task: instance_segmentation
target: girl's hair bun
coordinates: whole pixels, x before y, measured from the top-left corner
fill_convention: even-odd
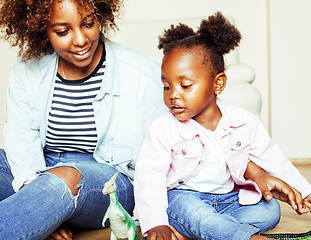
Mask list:
[[[220,12],[216,12],[215,15],[210,16],[206,21],[206,19],[202,20],[199,28],[197,34],[203,36],[207,41],[211,41],[221,55],[229,53],[233,49],[238,46],[241,39],[241,35],[237,28],[226,19]]]
[[[159,39],[159,43],[158,48],[161,49],[165,49],[165,46],[170,45],[170,44],[186,38],[191,36],[195,36],[196,33],[195,33],[193,29],[184,24],[180,23],[178,24],[180,25],[175,26],[172,24],[169,29],[165,30],[163,36],[160,36]]]
[[[165,55],[177,46],[181,47],[185,47],[189,48],[198,45],[202,45],[208,48],[213,48],[218,54],[223,55],[228,53],[236,47],[238,46],[241,39],[241,35],[237,28],[232,24],[223,16],[221,12],[216,12],[214,15],[202,20],[198,30],[196,33],[193,29],[186,25],[181,23],[177,26],[171,25],[169,29],[165,30],[163,35],[159,37],[159,49],[163,49]]]

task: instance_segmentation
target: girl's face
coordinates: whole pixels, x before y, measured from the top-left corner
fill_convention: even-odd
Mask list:
[[[195,47],[190,49],[175,48],[164,57],[162,63],[162,81],[164,85],[164,101],[166,105],[170,110],[181,121],[185,121],[192,118],[201,124],[208,119],[216,113],[219,115],[219,111],[216,102],[216,97],[215,90],[219,88],[217,81],[218,77],[212,78],[211,72],[207,66],[203,64],[203,49],[200,47]]]
[[[89,11],[82,8],[78,8],[78,3],[74,0],[67,0],[59,1],[55,0],[54,3],[49,22],[48,22],[46,30],[50,43],[65,65],[72,70],[76,70],[80,68],[86,68],[92,65],[96,66],[100,58],[101,53],[98,47],[100,34],[100,27],[98,22],[94,15]],[[99,55],[99,59],[93,59],[98,55]]]

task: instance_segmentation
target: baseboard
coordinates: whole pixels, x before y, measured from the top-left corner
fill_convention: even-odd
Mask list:
[[[293,164],[296,165],[311,165],[311,158],[292,158],[290,159]]]

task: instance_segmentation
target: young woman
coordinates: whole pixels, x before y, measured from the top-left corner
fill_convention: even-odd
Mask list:
[[[116,28],[115,19],[121,7],[121,1],[117,0],[11,0],[2,2],[0,6],[0,25],[5,31],[5,37],[20,48],[20,55],[11,73],[7,100],[8,118],[4,131],[5,151],[0,150],[0,177],[3,188],[0,193],[0,239],[72,239],[72,232],[63,223],[73,226],[87,228],[100,228],[102,219],[109,204],[109,197],[101,193],[105,184],[117,170],[121,173],[116,181],[119,201],[130,214],[133,210],[134,202],[132,182],[136,158],[150,122],[162,109],[160,78],[160,70],[154,65],[138,54],[108,40],[109,30]]]

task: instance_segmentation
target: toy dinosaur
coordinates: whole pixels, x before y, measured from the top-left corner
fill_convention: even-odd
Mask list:
[[[103,194],[109,194],[110,200],[110,204],[104,216],[102,223],[103,227],[109,217],[111,227],[111,231],[110,240],[124,239],[133,240],[138,240],[137,231],[136,225],[134,221],[128,213],[118,201],[116,191],[116,186],[115,181],[117,177],[118,173],[115,173],[109,181],[105,183],[103,191],[102,190]]]
[[[263,236],[265,236],[269,238],[284,240],[311,240],[311,231],[304,233],[289,233],[271,234],[263,234]]]

